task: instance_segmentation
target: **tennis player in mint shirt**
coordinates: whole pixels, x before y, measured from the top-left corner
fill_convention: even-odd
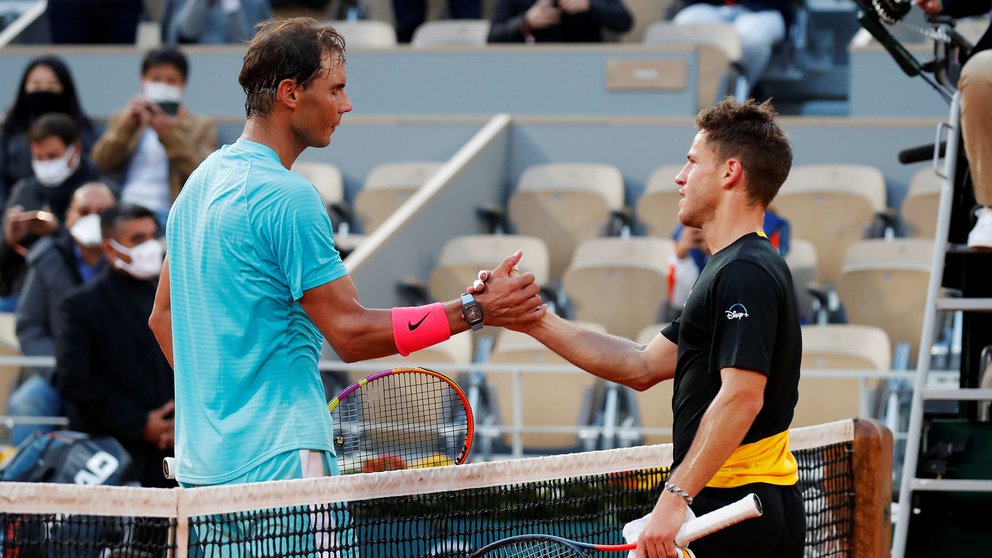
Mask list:
[[[519,252],[507,258],[495,271],[496,276],[474,302],[457,299],[413,308],[365,309],[334,245],[331,223],[316,189],[289,168],[307,147],[326,147],[345,113],[353,109],[346,91],[344,41],[338,33],[304,17],[264,23],[248,46],[239,80],[246,93],[246,125],[240,140],[215,152],[192,174],[175,202],[167,224],[168,252],[149,324],[174,369],[176,380],[176,473],[183,487],[303,478],[337,473],[331,440],[332,426],[317,365],[324,337],[345,362],[416,351],[475,326],[520,326],[542,318],[544,310],[533,275],[515,273]],[[482,308],[482,323],[468,323],[462,305],[476,303]]]

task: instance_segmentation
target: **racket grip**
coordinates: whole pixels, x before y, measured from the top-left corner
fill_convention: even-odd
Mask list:
[[[761,503],[757,495],[751,493],[738,501],[698,517],[685,523],[677,535],[675,541],[676,545],[684,548],[692,541],[707,535],[743,520],[760,516],[762,512]]]
[[[165,478],[173,481],[176,477],[177,462],[175,457],[165,457],[163,460],[163,473]]]

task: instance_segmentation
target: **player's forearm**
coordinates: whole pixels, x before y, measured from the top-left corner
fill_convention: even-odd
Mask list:
[[[645,351],[646,347],[628,339],[589,330],[549,313],[534,327],[526,331],[550,349],[578,367],[598,377],[642,391],[663,380],[671,378],[668,363],[655,361]],[[671,355],[671,372],[674,371],[674,351]]]
[[[705,413],[687,455],[669,481],[694,496],[702,490],[741,443],[761,408],[762,402],[761,394],[742,390],[731,391],[722,388]]]

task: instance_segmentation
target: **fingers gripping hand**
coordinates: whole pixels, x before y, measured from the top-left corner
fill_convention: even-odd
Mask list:
[[[489,325],[505,327],[529,323],[542,318],[546,308],[539,294],[539,287],[532,273],[521,274],[516,266],[523,253],[518,251],[504,260],[492,272],[480,272],[480,278],[467,291],[475,295],[484,309],[485,323]]]

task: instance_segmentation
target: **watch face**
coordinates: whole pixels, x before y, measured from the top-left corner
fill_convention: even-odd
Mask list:
[[[474,304],[465,305],[464,310],[465,318],[468,322],[473,323],[482,320],[482,316],[481,307],[476,303]]]

